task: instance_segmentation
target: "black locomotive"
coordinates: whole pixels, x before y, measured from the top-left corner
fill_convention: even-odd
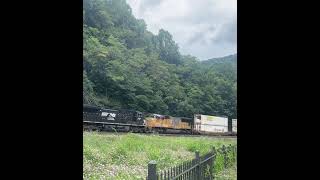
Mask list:
[[[128,110],[124,109],[118,110],[106,109],[94,106],[88,105],[83,105],[83,121],[84,129],[90,130],[107,131],[115,131],[122,132],[120,131],[144,132],[146,131],[144,123],[144,117],[142,112],[132,110]]]

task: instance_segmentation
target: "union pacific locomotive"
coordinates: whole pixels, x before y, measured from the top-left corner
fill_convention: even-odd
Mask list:
[[[152,132],[165,133],[172,133],[195,134],[215,134],[232,135],[236,135],[237,131],[236,126],[236,119],[232,119],[223,117],[219,117],[204,115],[194,115],[194,118],[179,117],[175,117],[157,114],[143,113],[138,111],[122,109],[120,110],[107,109],[99,107],[88,105],[83,105],[83,126],[85,130],[109,131],[122,132],[133,132],[148,133]]]

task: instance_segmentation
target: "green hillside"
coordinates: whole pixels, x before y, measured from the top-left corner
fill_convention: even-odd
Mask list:
[[[237,87],[236,70],[236,55],[235,58],[235,64],[227,58],[225,60],[213,59],[201,62],[195,57],[188,55],[183,55],[179,52],[179,48],[172,36],[168,31],[161,29],[157,34],[153,34],[147,30],[145,20],[137,19],[132,15],[131,7],[123,0],[84,0],[83,35],[83,93],[84,103],[102,106],[110,108],[120,108],[135,109],[140,111],[167,114],[174,116],[191,116],[195,113],[229,116],[236,117],[236,107],[237,103],[236,98]]]

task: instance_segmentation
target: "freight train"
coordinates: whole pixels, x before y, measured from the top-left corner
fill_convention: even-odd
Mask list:
[[[83,126],[85,130],[109,131],[122,132],[159,133],[169,133],[192,134],[203,134],[226,135],[237,135],[237,119],[233,119],[225,117],[219,117],[199,114],[195,114],[193,118],[181,117],[175,117],[164,115],[148,113],[138,112],[140,111],[122,109],[120,110],[107,109],[99,107],[88,105],[83,105]]]

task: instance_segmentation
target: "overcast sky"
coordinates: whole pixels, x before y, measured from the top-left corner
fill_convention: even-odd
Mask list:
[[[153,33],[158,34],[159,29],[163,28],[171,33],[174,39],[178,44],[182,54],[189,54],[195,56],[201,60],[233,54],[237,53],[237,0],[158,0],[127,0],[128,4],[131,6],[134,16],[140,19],[144,19],[147,25],[147,29]]]

